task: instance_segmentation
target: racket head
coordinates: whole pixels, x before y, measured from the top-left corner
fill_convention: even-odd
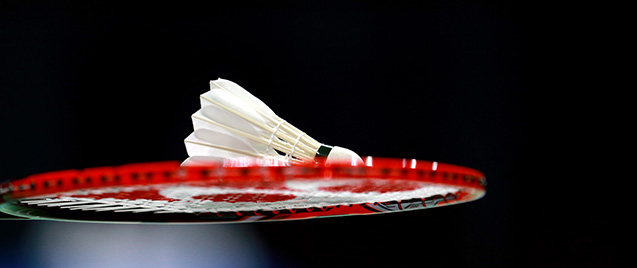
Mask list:
[[[366,157],[363,165],[352,163],[342,163],[327,165],[324,161],[308,164],[291,164],[253,159],[240,159],[202,163],[191,166],[182,166],[175,161],[131,164],[115,167],[104,167],[43,173],[4,183],[0,187],[0,192],[3,198],[0,204],[0,211],[19,218],[70,221],[123,223],[214,223],[291,220],[394,212],[429,208],[461,203],[478,199],[484,195],[486,182],[484,175],[475,169],[424,160]]]

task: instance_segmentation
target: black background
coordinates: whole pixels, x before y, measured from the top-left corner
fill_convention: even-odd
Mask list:
[[[272,267],[281,262],[291,266],[360,265],[531,266],[548,267],[614,265],[620,257],[615,218],[604,209],[605,193],[583,193],[585,185],[595,184],[593,177],[574,172],[581,165],[592,169],[598,163],[594,156],[581,161],[571,157],[596,146],[587,143],[584,150],[578,138],[604,127],[595,124],[582,133],[571,128],[593,119],[595,104],[579,112],[586,86],[595,82],[584,67],[597,59],[595,52],[583,47],[591,42],[574,42],[593,25],[575,9],[565,11],[549,4],[443,1],[393,1],[389,3],[358,1],[295,1],[212,3],[205,6],[181,4],[122,4],[0,1],[0,114],[2,157],[0,163],[3,180],[46,171],[164,160],[183,160],[187,156],[182,141],[191,131],[190,115],[199,108],[198,95],[208,90],[208,81],[219,77],[235,81],[268,104],[276,113],[320,141],[349,148],[363,155],[431,160],[476,168],[486,174],[489,183],[487,196],[476,202],[436,209],[383,215],[251,224],[267,242],[273,256]],[[5,251],[23,235],[21,222],[3,221],[0,226],[12,232],[1,237]]]

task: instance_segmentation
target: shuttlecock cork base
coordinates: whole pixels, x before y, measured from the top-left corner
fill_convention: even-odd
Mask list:
[[[319,157],[326,157],[326,164],[331,164],[337,162],[343,162],[359,164],[363,163],[362,159],[356,153],[349,149],[337,146],[331,146],[323,144],[318,150],[316,156]]]
[[[213,161],[236,158],[249,157],[269,159],[279,162],[286,162],[291,163],[316,161],[317,157],[325,157],[325,164],[344,162],[362,164],[362,159],[354,152],[346,148],[322,144],[278,116],[263,102],[235,83],[224,79],[218,79],[210,82],[210,90],[200,96],[201,102],[201,108],[192,115],[194,131],[184,140],[189,157],[183,164],[185,165],[203,161]]]

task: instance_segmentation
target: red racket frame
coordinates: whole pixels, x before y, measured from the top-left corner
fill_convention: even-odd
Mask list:
[[[112,219],[88,218],[73,218],[60,220],[72,220],[142,222],[216,222],[301,219],[327,216],[365,214],[406,210],[412,207],[419,208],[427,208],[474,200],[482,197],[485,193],[486,180],[484,174],[476,170],[460,166],[422,160],[367,157],[364,165],[339,164],[325,165],[323,161],[312,164],[298,164],[286,166],[264,166],[253,163],[244,163],[234,166],[227,163],[213,163],[203,166],[182,166],[176,161],[129,164],[116,167],[104,167],[50,172],[34,175],[0,184],[1,204],[39,196],[84,189],[92,189],[105,187],[181,183],[215,180],[230,182],[239,181],[243,183],[258,182],[279,182],[291,179],[314,179],[329,180],[333,178],[367,178],[416,181],[460,187],[460,191],[443,196],[439,195],[413,200],[399,200],[383,203],[368,203],[307,208],[278,211],[242,211],[218,213],[206,213],[195,216],[173,215],[158,217],[139,214],[120,216]],[[38,218],[47,219],[46,215]]]

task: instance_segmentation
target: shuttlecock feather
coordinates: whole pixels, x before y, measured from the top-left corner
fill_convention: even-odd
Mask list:
[[[236,83],[223,79],[219,79],[210,82],[210,90],[200,96],[201,102],[201,108],[192,115],[194,131],[185,139],[185,143],[189,158],[184,164],[203,159],[229,159],[245,157],[263,158],[291,162],[307,162],[314,161],[318,155],[327,157],[326,163],[345,161],[362,164],[361,158],[351,150],[341,147],[322,144],[278,116],[264,103]]]

